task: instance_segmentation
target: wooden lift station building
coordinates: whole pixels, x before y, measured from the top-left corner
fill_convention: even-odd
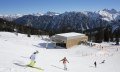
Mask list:
[[[64,48],[69,48],[73,46],[78,45],[82,42],[87,42],[88,40],[88,36],[87,36],[84,34],[72,32],[68,33],[57,34],[51,37],[52,41],[55,42],[57,46],[66,47]]]

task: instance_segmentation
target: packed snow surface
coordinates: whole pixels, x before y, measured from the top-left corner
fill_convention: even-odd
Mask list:
[[[45,36],[39,36],[32,35],[31,37],[27,37],[27,35],[23,34],[18,34],[18,36],[13,33],[7,32],[0,32],[0,72],[120,72],[120,46],[119,46],[112,45],[112,43],[106,43],[96,44],[95,46],[91,47],[83,45],[74,46],[73,48],[67,49],[61,49],[58,47],[54,48],[54,44],[51,42],[47,42],[46,39],[44,39],[49,37]],[[28,67],[24,67],[24,65],[26,65],[30,63],[30,59],[29,58],[32,53],[37,50],[39,51],[39,54],[37,55],[36,62],[35,66],[43,69],[45,70],[40,70],[33,68]],[[68,70],[66,71],[63,70],[63,66],[62,62],[58,62],[64,57],[66,57],[67,58],[69,62],[67,65]],[[97,66],[95,69],[94,62],[95,61],[97,62]],[[104,59],[105,61],[105,63],[101,63]],[[48,43],[47,49],[46,47],[47,43]]]

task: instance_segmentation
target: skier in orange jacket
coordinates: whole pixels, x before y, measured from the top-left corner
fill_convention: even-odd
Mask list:
[[[70,63],[69,62],[65,56],[62,60],[59,61],[62,61],[64,66],[64,70],[67,70],[67,67],[66,63]]]

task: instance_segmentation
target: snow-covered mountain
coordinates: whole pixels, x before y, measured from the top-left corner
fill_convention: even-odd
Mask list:
[[[28,14],[30,15],[37,16],[41,16],[45,14],[41,13],[34,13],[32,14]]]
[[[120,19],[120,12],[119,12],[114,9],[108,10],[109,9],[104,9],[97,12],[102,16],[102,19],[107,21],[116,20]]]
[[[118,20],[120,19],[120,12],[114,9],[108,10],[110,9],[102,9],[104,10],[96,11],[97,12],[84,11],[83,13],[88,16],[94,19],[99,18],[100,18],[107,21]]]
[[[6,19],[4,20],[12,21],[16,19],[26,15],[39,16],[47,15],[50,16],[59,15],[59,13],[53,12],[47,11],[49,12],[43,13],[39,13],[41,12],[36,13],[26,14],[16,14],[4,15],[3,16],[1,13],[0,18]]]
[[[93,12],[87,11],[81,12],[84,14],[88,16],[93,19],[100,18],[107,21],[116,20],[120,19],[120,11],[118,11],[114,9],[108,10],[110,9],[104,9],[99,11]],[[12,15],[0,15],[0,19],[1,18],[11,21],[23,16],[25,15],[19,14],[14,14]],[[43,13],[37,12],[39,13],[26,14],[27,15],[40,16],[47,15],[51,16],[60,15],[60,13],[53,12],[47,11],[49,12]]]
[[[2,18],[9,21],[12,21],[18,18],[24,16],[21,14],[12,14],[10,15],[0,15],[0,18]]]
[[[93,19],[101,18],[101,15],[97,12],[84,11],[83,14],[84,14],[89,17]]]
[[[66,12],[61,14],[57,14],[52,12],[53,13],[49,12],[46,14],[41,16],[27,15],[19,18],[14,21],[17,22],[19,24],[27,24],[28,20],[31,21],[32,26],[36,28],[38,28],[42,30],[56,31],[57,32],[61,30],[62,32],[62,29],[65,33],[65,29],[67,31],[72,30],[81,31],[87,29],[93,28],[100,27],[102,23],[102,26],[104,26],[107,24],[103,24],[105,21],[102,20],[100,15],[99,14],[94,12],[95,13],[91,12],[84,12],[86,13],[80,12]]]
[[[10,21],[12,21],[12,20],[17,23],[23,25],[28,24],[28,20],[30,24],[31,23],[34,28],[37,28],[42,30],[54,32],[56,31],[57,33],[61,32],[76,31],[82,32],[83,31],[87,29],[91,29],[101,27],[106,27],[107,25],[117,24],[115,25],[119,26],[120,16],[120,12],[115,10],[116,9],[107,10],[109,9],[103,9],[103,10],[92,12],[88,11],[80,12],[74,12],[76,11],[70,12],[66,12],[59,14],[61,13],[52,12],[48,11],[47,13],[36,13],[25,15],[19,15],[19,14],[14,15],[10,15],[2,16],[1,14],[1,17]],[[111,22],[115,22],[113,23],[111,24]]]
[[[43,15],[47,15],[52,16],[58,15],[61,13],[52,12],[48,11],[48,12]]]

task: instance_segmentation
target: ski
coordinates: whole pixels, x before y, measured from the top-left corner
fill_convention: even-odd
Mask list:
[[[33,68],[44,71],[45,70],[39,67],[35,67],[27,65],[25,66],[32,68]]]

